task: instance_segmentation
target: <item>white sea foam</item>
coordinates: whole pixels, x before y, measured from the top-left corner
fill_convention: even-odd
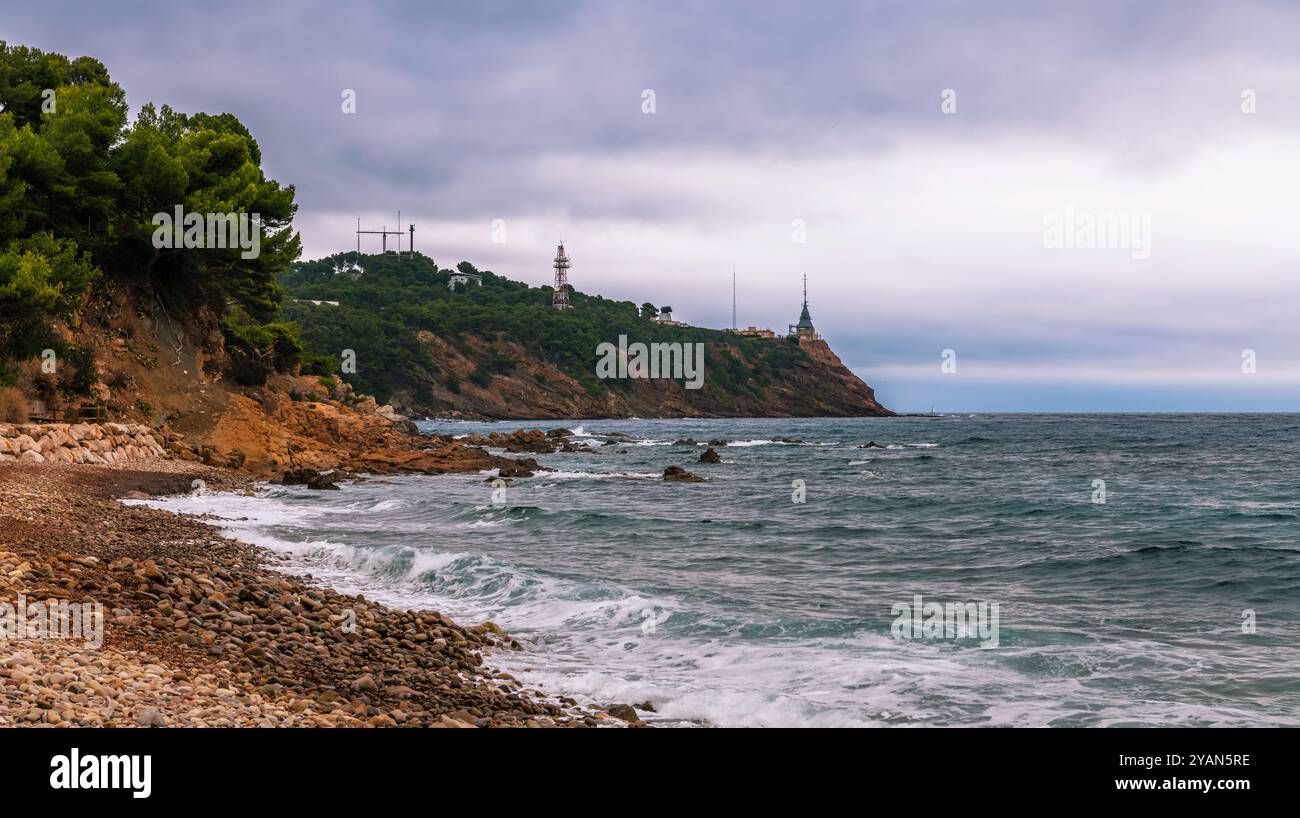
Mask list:
[[[568,480],[589,479],[659,479],[662,475],[655,473],[629,472],[593,472],[571,471],[552,471],[537,474],[538,477],[550,479]]]
[[[641,592],[594,571],[580,579],[523,568],[478,553],[473,537],[456,534],[517,524],[512,509],[446,500],[432,524],[414,515],[418,504],[482,480],[482,476],[395,479],[396,488],[409,483],[413,493],[375,498],[379,488],[369,483],[326,494],[297,487],[267,487],[257,496],[223,494],[189,495],[139,503],[179,511],[220,516],[211,522],[229,534],[289,556],[284,570],[312,573],[319,582],[396,607],[436,609],[469,626],[491,618],[526,645],[526,650],[494,652],[488,662],[514,674],[528,686],[589,701],[652,701],[659,712],[648,717],[663,725],[718,724],[732,726],[836,726],[959,724],[1034,726],[1073,720],[1091,723],[1248,724],[1259,720],[1258,712],[1115,695],[1106,670],[1151,661],[1149,641],[1109,642],[1059,648],[1059,662],[1088,669],[1081,676],[1026,674],[1015,668],[1044,660],[1043,646],[977,651],[920,641],[896,642],[885,633],[864,630],[836,638],[754,638],[742,635],[758,626],[782,630],[782,623],[761,621],[762,615],[710,608],[705,600]],[[568,471],[539,474],[540,481],[659,477],[653,473]],[[1158,662],[1193,667],[1196,652],[1161,651]],[[362,521],[388,536],[371,541],[355,533]],[[1276,717],[1270,722],[1294,724],[1299,718]]]

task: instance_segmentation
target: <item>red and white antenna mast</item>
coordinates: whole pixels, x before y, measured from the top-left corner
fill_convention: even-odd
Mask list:
[[[570,264],[562,239],[557,248],[557,253],[554,261],[555,279],[553,299],[553,307],[557,309],[565,309],[569,308],[567,275]]]

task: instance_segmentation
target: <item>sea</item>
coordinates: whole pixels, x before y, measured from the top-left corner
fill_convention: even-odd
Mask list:
[[[580,451],[534,456],[550,470],[502,484],[491,473],[371,478],[328,492],[266,484],[255,496],[204,494],[160,499],[157,507],[214,515],[223,532],[287,555],[283,569],[389,605],[441,611],[466,627],[491,619],[517,640],[523,649],[493,651],[485,659],[550,697],[570,696],[581,704],[650,703],[645,719],[660,727],[923,726],[1300,726],[1300,414],[949,414],[891,418],[421,422],[421,431],[456,435],[566,426]],[[666,467],[678,465],[706,479],[697,483],[664,482]],[[705,445],[678,445],[685,438],[714,445],[721,463],[699,463]]]

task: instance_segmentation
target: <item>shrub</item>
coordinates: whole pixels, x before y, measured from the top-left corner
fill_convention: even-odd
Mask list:
[[[13,423],[27,423],[29,416],[29,408],[27,400],[20,390],[13,387],[0,387],[0,422]]]

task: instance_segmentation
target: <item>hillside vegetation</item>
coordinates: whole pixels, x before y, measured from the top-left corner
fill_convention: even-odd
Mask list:
[[[131,371],[105,371],[105,347],[113,345],[147,370],[160,368],[169,356],[179,365],[187,347],[188,363],[214,379],[228,376],[243,384],[262,384],[272,373],[294,371],[304,353],[294,328],[277,320],[281,296],[274,274],[300,255],[300,241],[293,229],[294,189],[264,176],[260,146],[233,114],[186,114],[149,103],[128,123],[125,93],[100,62],[87,56],[74,59],[0,41],[0,335],[0,387],[14,387],[52,407],[94,399],[120,414],[143,402],[141,378]],[[240,248],[164,249],[154,246],[155,214],[172,212],[179,205],[187,212],[259,214],[261,233],[259,256],[242,259]],[[43,355],[54,363],[38,367],[36,359]]]
[[[460,413],[493,417],[651,416],[881,414],[870,390],[843,367],[829,350],[809,349],[788,339],[766,340],[711,329],[664,325],[653,320],[654,306],[570,291],[570,310],[553,309],[551,287],[532,287],[460,262],[457,270],[482,276],[482,284],[448,286],[452,272],[420,253],[365,255],[350,252],[290,266],[279,279],[288,296],[282,314],[301,327],[303,339],[311,350],[339,361],[355,355],[355,372],[340,373],[355,389],[416,414]],[[704,386],[686,390],[681,380],[597,379],[598,345],[616,342],[621,334],[636,343],[704,343],[706,348]]]

